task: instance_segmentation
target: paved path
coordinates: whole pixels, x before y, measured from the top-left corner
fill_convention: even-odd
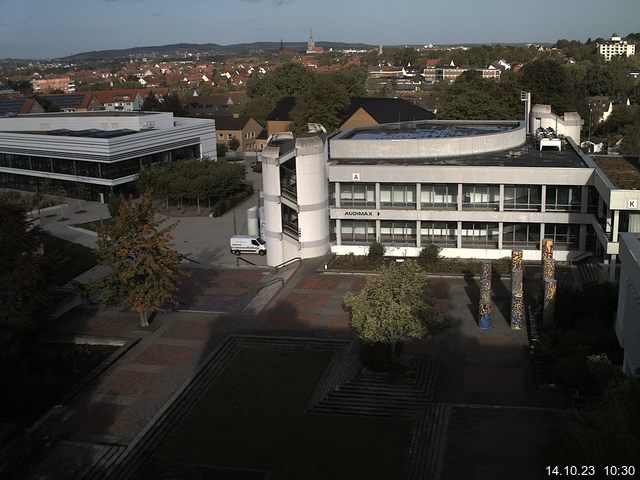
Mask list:
[[[205,216],[191,217],[165,217],[160,210],[157,219],[166,219],[166,225],[178,223],[172,234],[177,251],[186,255],[198,265],[209,267],[213,266],[226,267],[236,266],[237,258],[229,252],[229,238],[234,234],[246,234],[248,230],[246,209],[258,205],[258,198],[261,187],[261,175],[248,171],[247,182],[254,187],[254,194],[234,209],[217,218]],[[97,202],[82,202],[83,213],[76,213],[79,209],[78,199],[69,199],[64,211],[55,209],[40,216],[40,227],[58,237],[94,248],[96,244],[96,235],[68,227],[75,225],[90,222],[109,217],[108,206]],[[259,266],[266,266],[266,257],[255,255],[242,255],[246,259]]]
[[[162,325],[155,332],[142,334],[133,330],[137,322],[137,315],[115,310],[79,310],[55,327],[58,333],[138,338],[139,342],[104,375],[72,403],[61,408],[47,427],[58,443],[36,460],[25,478],[52,479],[63,467],[69,478],[79,478],[88,465],[103,457],[106,448],[124,449],[199,369],[204,360],[227,335],[232,333],[273,334],[343,338],[354,338],[348,327],[348,316],[342,307],[342,298],[346,291],[358,291],[366,281],[364,276],[315,273],[322,260],[305,261],[260,313],[253,314],[241,313],[252,297],[250,292],[267,277],[262,270],[213,269],[199,272],[193,287],[183,293],[186,304],[228,313],[168,313],[157,316]],[[525,331],[513,332],[505,321],[506,284],[495,283],[493,289],[497,302],[493,307],[493,327],[489,330],[479,330],[475,322],[478,288],[475,280],[431,278],[429,288],[438,309],[451,319],[451,329],[433,338],[407,344],[406,351],[437,363],[441,369],[432,401],[445,406],[437,441],[443,451],[438,479],[538,478],[539,457],[536,448],[547,440],[546,427],[557,415],[548,407],[563,407],[556,397],[546,395],[535,388]]]

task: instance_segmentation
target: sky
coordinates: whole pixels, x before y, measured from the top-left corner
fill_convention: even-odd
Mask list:
[[[623,35],[640,31],[640,0],[331,0],[0,0],[0,58],[55,58],[88,51],[184,43],[216,43],[225,45],[258,41],[307,41],[311,28],[316,41],[360,42],[375,45],[413,45],[475,43],[550,43],[562,38],[584,41],[588,38],[609,37],[613,32]]]

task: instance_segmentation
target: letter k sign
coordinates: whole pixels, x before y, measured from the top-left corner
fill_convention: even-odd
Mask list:
[[[630,209],[636,209],[637,207],[638,201],[635,199],[628,199],[628,204],[627,208]]]

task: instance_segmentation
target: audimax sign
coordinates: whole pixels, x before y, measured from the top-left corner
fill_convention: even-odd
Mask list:
[[[345,211],[344,214],[346,216],[370,217],[373,217],[375,212],[377,215],[375,216],[380,216],[380,212],[364,211]]]

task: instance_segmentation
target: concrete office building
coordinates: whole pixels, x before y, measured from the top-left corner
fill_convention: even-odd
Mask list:
[[[21,115],[0,119],[0,187],[37,191],[53,190],[57,192],[65,191],[67,195],[74,196],[78,195],[96,200],[107,201],[111,194],[131,191],[139,170],[181,159],[207,157],[216,161],[216,139],[215,124],[213,120],[182,118],[174,118],[172,113],[155,112],[76,112]]]
[[[618,252],[618,231],[640,229],[638,211],[640,191],[619,189],[608,179],[604,170],[577,148],[580,119],[574,113],[555,118],[547,106],[534,106],[531,111],[530,133],[522,122],[435,121],[413,122],[352,129],[329,137],[316,133],[298,139],[274,137],[265,148],[263,156],[264,197],[269,265],[276,265],[291,258],[322,255],[330,250],[338,254],[366,254],[372,241],[381,241],[390,256],[417,256],[424,245],[433,243],[441,247],[445,257],[495,259],[509,256],[512,248],[524,249],[524,259],[539,260],[542,239],[554,239],[556,260],[569,260],[591,251],[614,263]],[[555,135],[536,136],[536,131],[548,124],[556,126]]]
[[[620,237],[620,260],[621,266],[617,314],[615,326],[616,334],[620,344],[624,349],[623,372],[630,375],[640,372],[640,239],[637,233],[623,233]]]

